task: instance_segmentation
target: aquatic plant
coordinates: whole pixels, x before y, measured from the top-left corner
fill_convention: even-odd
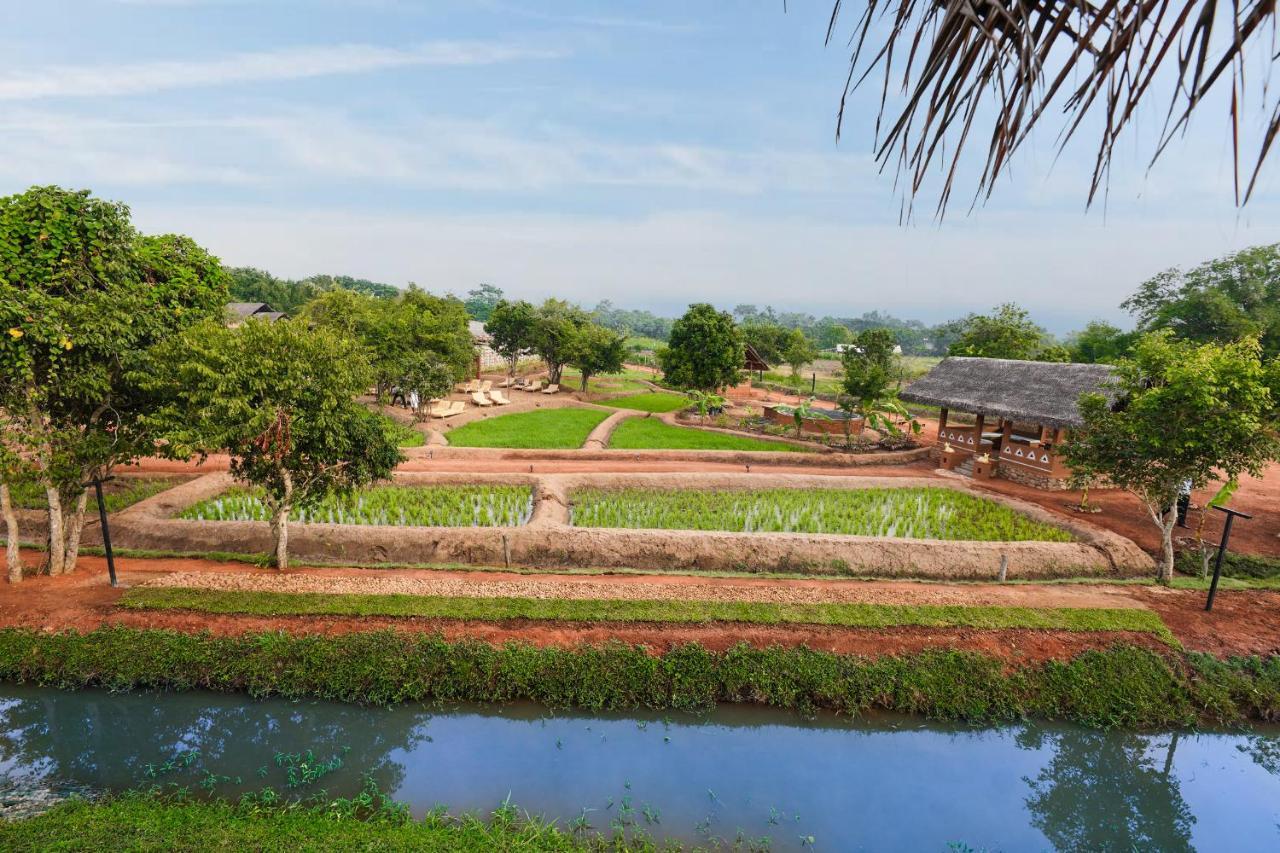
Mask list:
[[[446,485],[442,486],[382,486],[329,497],[314,505],[297,509],[291,516],[292,522],[395,526],[467,527],[519,526],[528,522],[533,507],[532,490],[526,486],[488,485]],[[177,517],[190,520],[213,521],[268,521],[268,512],[255,489],[234,488],[222,494],[188,508]]]
[[[1072,541],[1072,536],[1065,530],[1034,520],[992,500],[953,489],[931,487],[863,489],[673,490],[645,489],[578,489],[572,493],[571,524],[582,527],[714,530],[745,532],[788,532],[981,541]]]

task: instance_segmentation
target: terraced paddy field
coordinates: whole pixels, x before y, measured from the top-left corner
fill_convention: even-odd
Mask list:
[[[422,487],[396,486],[378,487],[329,498],[312,507],[299,509],[291,515],[291,520],[306,523],[407,526],[470,527],[516,526],[526,523],[532,511],[532,490],[526,486],[449,486]],[[269,516],[258,491],[236,488],[187,508],[178,517],[182,519],[204,521],[267,521]]]
[[[690,398],[683,394],[668,392],[648,392],[609,399],[603,402],[606,406],[656,413],[663,413],[675,411],[688,407],[691,403]]]
[[[470,422],[448,432],[447,436],[450,446],[528,449],[573,449],[581,447],[592,430],[611,414],[607,411],[579,408],[557,408],[497,416]]]
[[[625,420],[616,428],[608,445],[613,449],[717,450],[810,453],[806,448],[782,442],[777,442],[691,428],[674,426],[653,418],[635,418]]]
[[[668,529],[827,534],[977,541],[1030,541],[1071,542],[1073,538],[1067,531],[1032,519],[994,501],[948,488],[917,487],[845,490],[837,489],[700,490],[616,489],[579,489],[572,492],[571,523],[578,527]]]

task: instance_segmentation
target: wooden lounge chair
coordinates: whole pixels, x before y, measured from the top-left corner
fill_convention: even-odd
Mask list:
[[[445,400],[438,401],[430,408],[429,413],[431,417],[447,417],[452,407],[451,401]]]
[[[472,400],[477,406],[488,407],[493,405],[492,401],[481,391],[478,391],[470,395]]]
[[[499,383],[498,387],[505,389],[515,386],[520,381],[513,377],[506,377]]]
[[[534,381],[526,384],[523,389],[527,392],[536,393],[542,389],[542,385],[541,381]]]
[[[466,408],[466,403],[462,401],[452,401],[443,417],[447,418],[462,414]]]
[[[559,389],[559,384],[549,384],[546,388],[542,389],[541,393],[546,394],[553,394],[558,393]]]
[[[510,404],[511,401],[499,390],[494,390],[489,393],[489,397],[494,404],[501,406]]]
[[[492,380],[484,380],[481,384],[478,390],[482,393],[487,394],[492,389],[493,385]]]

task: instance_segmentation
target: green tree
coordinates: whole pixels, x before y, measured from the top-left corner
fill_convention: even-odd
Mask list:
[[[1095,320],[1086,325],[1084,329],[1070,336],[1067,343],[1071,356],[1070,361],[1082,363],[1114,363],[1127,355],[1138,333],[1125,332],[1118,327],[1105,321]]]
[[[576,334],[570,342],[567,354],[567,363],[578,369],[581,375],[581,391],[587,392],[590,377],[603,373],[617,373],[621,371],[627,354],[626,336],[594,323],[589,323],[578,329]]]
[[[777,323],[757,318],[753,318],[744,322],[738,327],[744,343],[752,346],[765,361],[775,365],[786,361],[785,355],[792,331]],[[746,309],[752,306],[738,306]]]
[[[1013,303],[999,305],[990,315],[971,314],[962,321],[958,336],[948,349],[949,355],[1020,360],[1033,360],[1043,348],[1047,333],[1032,321],[1026,311]]]
[[[151,418],[168,440],[165,453],[180,459],[224,450],[231,456],[230,473],[262,490],[262,499],[269,512],[275,564],[282,569],[288,566],[288,517],[293,510],[313,506],[327,496],[387,478],[403,457],[380,417],[353,399],[368,387],[373,373],[363,349],[354,341],[322,327],[311,328],[298,321],[265,322],[252,320],[233,330],[210,322],[163,343],[156,350],[150,388],[167,403]]]
[[[504,298],[503,290],[487,283],[483,283],[468,292],[464,305],[469,318],[486,324],[494,309]]]
[[[822,350],[833,350],[839,345],[849,343],[853,335],[849,328],[830,317],[824,317],[818,324],[815,331],[815,343]]]
[[[573,351],[574,343],[581,329],[591,324],[589,316],[580,308],[562,300],[548,299],[535,310],[536,321],[531,339],[532,349],[542,359],[548,370],[548,383],[559,384],[564,366],[568,363]]]
[[[686,390],[716,391],[728,386],[737,384],[744,361],[744,345],[742,336],[731,315],[717,310],[708,303],[693,304],[673,325],[668,346],[658,354],[666,382],[673,386]]]
[[[525,301],[510,302],[501,300],[494,308],[486,324],[486,331],[491,340],[490,346],[508,362],[508,376],[514,376],[519,359],[533,349],[538,322],[537,311],[531,304]]]
[[[430,417],[430,400],[445,397],[452,389],[457,378],[455,368],[441,361],[434,353],[424,352],[407,356],[402,365],[402,371],[398,383],[407,393],[412,391],[418,394],[417,405],[413,412],[415,420],[422,421]]]
[[[811,363],[817,359],[818,354],[817,350],[807,336],[800,329],[792,329],[787,333],[782,354],[783,360],[790,366],[792,378],[797,378],[804,366]]]
[[[137,381],[149,346],[206,317],[221,317],[228,296],[221,264],[188,238],[172,235],[143,237],[132,227],[127,206],[55,187],[35,187],[24,193],[0,199],[0,330],[0,414],[10,447],[18,447],[25,472],[43,487],[48,509],[48,538],[44,571],[56,575],[75,569],[87,501],[86,481],[109,475],[114,466],[151,451],[154,437],[145,422],[155,404]]]
[[[1267,462],[1280,458],[1277,421],[1280,416],[1280,367],[1264,364],[1255,338],[1228,344],[1198,344],[1173,338],[1169,332],[1147,334],[1136,343],[1132,358],[1119,362],[1113,392],[1118,405],[1102,394],[1084,395],[1079,404],[1086,425],[1074,433],[1063,449],[1069,466],[1104,477],[1114,486],[1128,490],[1140,499],[1161,533],[1160,579],[1172,580],[1174,561],[1172,534],[1177,515],[1176,503],[1182,484],[1189,481],[1194,488],[1205,488],[1214,478],[1232,482],[1244,471],[1259,477]]]
[[[1280,354],[1280,244],[1253,247],[1205,263],[1186,271],[1174,268],[1162,272],[1145,282],[1122,306],[1136,316],[1140,332],[1170,328],[1178,337],[1193,341],[1226,343],[1250,336],[1257,336],[1267,357]]]
[[[880,432],[901,433],[897,420],[907,420],[913,432],[919,433],[920,425],[906,410],[899,401],[896,380],[900,373],[896,351],[897,344],[894,334],[887,329],[868,329],[855,336],[851,345],[842,355],[843,372],[841,408],[848,413],[859,415],[865,424]],[[849,423],[846,419],[846,442],[849,437]]]

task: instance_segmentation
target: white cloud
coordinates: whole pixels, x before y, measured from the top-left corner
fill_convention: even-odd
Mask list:
[[[0,100],[14,101],[83,96],[96,97],[130,95],[196,87],[362,73],[412,66],[473,66],[534,59],[551,59],[564,55],[557,50],[491,42],[435,41],[407,47],[393,47],[365,44],[344,44],[329,46],[310,46],[235,54],[207,60],[157,61],[129,64],[65,65],[10,72],[0,76]]]
[[[259,266],[288,277],[324,272],[359,275],[402,285],[411,280],[431,290],[463,292],[481,281],[492,282],[516,296],[538,298],[554,295],[590,304],[607,297],[617,304],[673,312],[694,301],[711,301],[727,307],[743,301],[842,316],[877,309],[934,321],[1016,300],[1054,331],[1067,331],[1096,316],[1124,319],[1117,305],[1145,278],[1169,265],[1195,263],[1245,245],[1267,241],[1278,220],[1224,234],[1195,219],[1102,221],[1073,215],[1026,217],[1000,214],[945,228],[853,227],[807,219],[753,218],[691,212],[633,218],[532,215],[445,216],[356,214],[259,208],[152,209],[136,204],[135,214],[144,230],[180,230],[208,246],[230,263]]]

